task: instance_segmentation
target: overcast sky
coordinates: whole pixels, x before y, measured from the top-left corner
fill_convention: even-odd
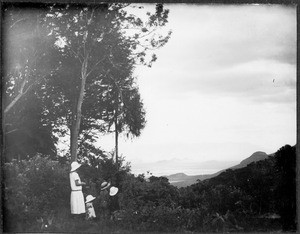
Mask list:
[[[232,161],[241,161],[256,151],[263,151],[267,153],[273,153],[285,144],[295,145],[296,141],[296,6],[286,7],[278,5],[200,5],[182,4],[168,5],[164,6],[170,9],[168,29],[172,29],[173,33],[168,44],[157,52],[158,59],[152,68],[140,67],[136,70],[141,95],[145,104],[147,124],[140,137],[132,140],[120,139],[119,151],[131,162],[133,172],[140,172],[139,167],[148,163],[163,160],[180,160],[200,162],[209,160]],[[109,151],[114,145],[113,136],[99,141],[103,148]]]

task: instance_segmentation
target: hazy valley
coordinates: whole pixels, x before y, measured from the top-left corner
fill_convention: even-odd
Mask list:
[[[274,155],[275,154],[271,154],[269,155],[264,152],[258,151],[254,153],[249,157],[243,160],[239,163],[231,161],[208,161],[198,164],[194,164],[195,168],[197,166],[203,166],[200,168],[209,168],[224,167],[218,171],[217,172],[204,174],[194,175],[191,176],[181,172],[173,174],[166,176],[171,184],[176,186],[179,187],[183,187],[188,186],[195,183],[199,180],[201,181],[207,179],[212,178],[218,175],[222,172],[228,169],[236,169],[245,167],[250,163],[266,159],[267,158]]]

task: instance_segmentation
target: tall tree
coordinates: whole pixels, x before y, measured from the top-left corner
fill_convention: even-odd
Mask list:
[[[115,144],[115,152],[116,162],[118,162],[118,137],[120,133],[125,131],[127,138],[129,135],[134,136],[138,136],[141,134],[141,130],[145,127],[146,120],[145,119],[145,113],[138,89],[139,88],[131,86],[129,90],[127,86],[123,87],[123,88],[119,86],[116,91],[115,104],[114,120]]]
[[[7,161],[13,158],[23,159],[38,153],[42,153],[50,155],[55,155],[55,144],[56,140],[52,133],[52,128],[47,119],[47,114],[43,105],[37,93],[45,84],[57,67],[56,63],[50,60],[51,47],[55,39],[48,36],[48,32],[43,23],[46,15],[46,9],[37,5],[29,7],[21,4],[4,4],[3,9],[3,73],[3,79],[4,89],[3,96],[4,137],[4,154]]]
[[[156,56],[152,55],[147,61],[148,51],[159,48],[167,42],[170,36],[170,32],[164,36],[156,33],[156,30],[166,24],[168,16],[168,10],[164,10],[161,4],[156,5],[155,13],[147,13],[147,19],[145,23],[138,17],[125,10],[129,4],[114,4],[80,5],[64,5],[53,7],[48,15],[48,24],[57,40],[56,45],[61,54],[61,66],[60,81],[55,80],[61,84],[60,88],[66,104],[67,114],[66,120],[70,129],[70,149],[72,160],[77,160],[78,140],[84,125],[94,126],[99,125],[102,115],[101,107],[96,108],[97,115],[94,111],[93,116],[87,114],[92,111],[90,107],[86,108],[84,106],[94,100],[101,99],[101,96],[106,92],[105,88],[111,89],[109,86],[103,87],[102,83],[108,76],[113,77],[114,70],[119,71],[125,68],[126,73],[131,72],[135,65],[139,63],[149,65],[156,60]],[[134,30],[133,34],[125,31]],[[119,55],[125,55],[125,59],[119,59],[124,57]],[[82,112],[86,109],[86,113]]]
[[[135,82],[135,79],[131,76],[125,78],[119,75],[114,78],[112,77],[107,81],[110,82],[111,90],[103,99],[103,106],[105,106],[102,117],[107,124],[107,128],[106,133],[114,132],[115,136],[115,156],[117,162],[118,160],[118,137],[120,133],[124,132],[127,137],[132,136],[139,136],[146,123],[145,116],[145,111],[143,107],[143,103],[140,96],[138,88]],[[110,129],[113,127],[113,130]]]
[[[50,76],[55,69],[55,64],[49,60],[49,49],[54,42],[52,38],[47,36],[47,30],[44,26],[43,22],[46,14],[45,8],[39,8],[39,5],[34,8],[27,8],[21,5],[22,6],[7,5],[9,6],[4,6],[3,27],[3,39],[4,70],[3,72],[5,89],[4,102],[4,114],[6,115],[16,104],[23,97],[34,87],[43,82]]]

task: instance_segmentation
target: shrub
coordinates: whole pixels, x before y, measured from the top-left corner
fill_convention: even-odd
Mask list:
[[[4,169],[5,180],[4,187],[4,227],[5,231],[23,231],[36,225],[36,229],[40,228],[37,221],[46,220],[50,213],[58,213],[69,208],[70,189],[69,180],[69,169],[68,165],[62,165],[57,162],[38,155],[27,161],[23,160],[20,162],[14,161],[5,164]],[[35,232],[40,230],[31,230]]]

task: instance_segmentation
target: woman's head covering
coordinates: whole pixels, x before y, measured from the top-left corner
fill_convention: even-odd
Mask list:
[[[111,185],[109,182],[104,181],[101,185],[101,190],[105,190],[107,188]]]
[[[118,192],[118,188],[113,186],[110,188],[110,190],[109,195],[112,196],[116,195]]]
[[[71,168],[70,172],[77,170],[77,169],[82,165],[75,161],[71,163]]]
[[[86,198],[86,202],[84,203],[87,203],[92,201],[97,197],[91,196],[93,195],[88,195]]]

